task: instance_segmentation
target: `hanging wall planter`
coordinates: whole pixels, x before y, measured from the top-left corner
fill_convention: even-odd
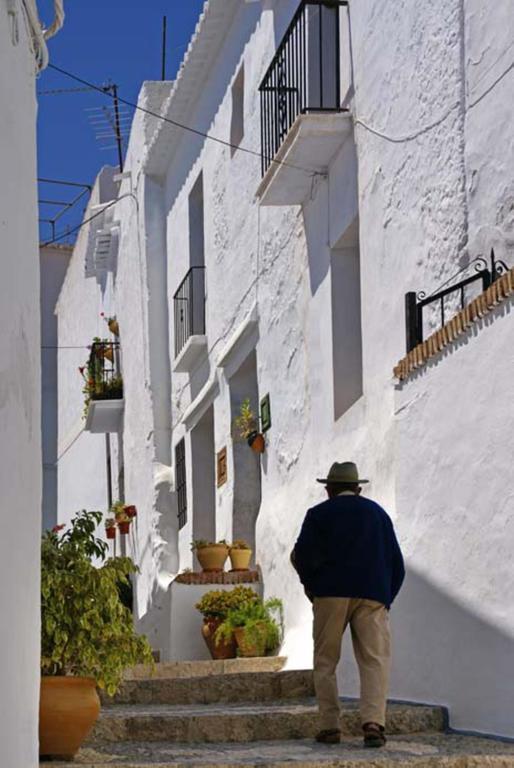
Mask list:
[[[109,540],[114,540],[116,537],[116,522],[114,518],[110,518],[105,521],[106,538]]]
[[[261,454],[265,452],[265,439],[263,434],[256,431],[254,431],[248,436],[247,440],[248,444],[255,453]]]
[[[263,435],[258,428],[258,419],[251,407],[250,399],[246,398],[240,406],[239,415],[235,420],[235,427],[239,434],[240,438],[246,441],[253,451],[259,454],[264,453],[265,449],[265,440]]]
[[[118,522],[118,528],[120,532],[120,534],[125,535],[129,534],[131,522],[130,520],[124,520]]]

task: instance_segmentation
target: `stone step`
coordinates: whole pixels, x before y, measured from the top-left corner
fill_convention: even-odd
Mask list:
[[[140,705],[104,707],[90,739],[90,744],[134,741],[154,741],[185,742],[190,744],[224,742],[228,743],[312,738],[319,729],[319,723],[316,703],[313,699],[294,702],[272,702],[257,704],[252,703],[168,706],[164,705]],[[411,733],[425,731],[441,731],[446,725],[446,712],[444,708],[432,706],[397,704],[391,704],[388,709],[388,719],[387,728],[390,733]],[[360,721],[357,702],[343,702],[341,724],[344,735],[360,735]]]
[[[243,672],[224,675],[211,675],[204,677],[151,678],[125,681],[117,695],[112,698],[101,696],[104,704],[204,704],[238,702],[254,702],[284,699],[300,699],[314,696],[313,674],[311,670],[304,671],[271,672]]]
[[[58,768],[151,768],[265,768],[360,768],[514,768],[514,744],[507,744],[489,739],[430,733],[390,737],[385,748],[378,750],[363,750],[360,739],[344,739],[341,745],[323,746],[311,741],[281,742],[261,742],[246,744],[221,744],[195,745],[168,743],[130,743],[83,748],[73,763],[51,763]]]
[[[275,672],[282,670],[287,660],[285,657],[270,657],[242,658],[219,660],[185,661],[156,663],[152,666],[146,665],[138,665],[125,671],[125,680],[154,679],[169,679],[199,677],[204,677],[212,675],[224,675],[244,673]]]

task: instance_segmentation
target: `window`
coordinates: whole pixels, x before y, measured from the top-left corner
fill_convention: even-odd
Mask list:
[[[178,509],[179,529],[183,528],[187,522],[187,497],[186,474],[185,447],[185,440],[183,439],[175,446],[175,469],[176,489],[178,504]]]
[[[232,87],[232,112],[231,127],[230,142],[232,146],[231,153],[233,155],[240,144],[244,136],[244,90],[245,86],[244,67],[243,64],[237,75]]]

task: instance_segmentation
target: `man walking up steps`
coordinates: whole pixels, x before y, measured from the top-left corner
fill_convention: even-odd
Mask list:
[[[359,478],[357,467],[353,462],[333,463],[327,477],[317,481],[325,485],[329,499],[308,511],[292,554],[292,561],[309,598],[313,603],[314,625],[314,680],[321,721],[321,729],[316,738],[320,743],[340,743],[340,707],[336,676],[344,630],[350,625],[354,651],[359,670],[361,689],[361,715],[365,747],[380,747],[385,745],[385,719],[391,657],[391,645],[389,625],[389,609],[400,589],[405,575],[403,559],[390,517],[378,504],[360,496],[362,485],[369,481]]]

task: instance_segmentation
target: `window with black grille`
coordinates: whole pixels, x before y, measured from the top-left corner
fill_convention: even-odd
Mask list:
[[[183,528],[187,522],[187,498],[186,475],[185,448],[185,440],[183,439],[175,446],[175,468],[176,488],[178,504],[178,509],[179,529]]]

